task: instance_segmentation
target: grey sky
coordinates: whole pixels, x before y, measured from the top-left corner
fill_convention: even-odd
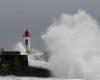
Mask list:
[[[100,3],[100,0],[0,0],[0,47],[9,48],[16,43],[22,40],[22,33],[29,25],[29,28],[32,34],[31,36],[32,38],[32,46],[35,48],[39,49],[43,49],[44,46],[40,36],[41,36],[41,33],[45,32],[47,27],[52,23],[52,19],[59,16],[63,13],[70,13],[68,14],[76,13],[78,9],[82,9],[86,11],[90,14],[100,23],[100,11],[99,7]]]

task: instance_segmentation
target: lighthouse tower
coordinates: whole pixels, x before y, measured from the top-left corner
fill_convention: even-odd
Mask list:
[[[30,40],[30,32],[27,30],[26,29],[23,36],[24,38],[24,43],[26,51],[26,53],[30,54],[31,53]]]

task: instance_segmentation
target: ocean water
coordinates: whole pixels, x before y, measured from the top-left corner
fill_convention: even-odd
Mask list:
[[[49,27],[46,32],[42,35],[42,39],[43,39],[47,50],[48,50],[50,56],[49,63],[50,63],[49,68],[52,72],[54,76],[52,77],[59,78],[76,79],[94,80],[100,80],[100,27],[95,19],[90,15],[84,11],[80,10],[77,13],[73,14],[66,14],[68,13],[63,14],[58,18],[56,18],[52,24]]]

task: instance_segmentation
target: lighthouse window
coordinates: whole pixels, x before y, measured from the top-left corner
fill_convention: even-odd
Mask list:
[[[26,39],[25,42],[26,45],[28,45],[28,39]]]

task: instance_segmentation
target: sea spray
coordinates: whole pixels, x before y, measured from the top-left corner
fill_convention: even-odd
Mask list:
[[[13,50],[18,51],[20,51],[22,55],[27,53],[26,52],[24,45],[23,46],[22,42],[18,42],[20,43],[16,43],[16,45],[15,45]]]
[[[54,75],[54,77],[71,78],[82,78],[88,80],[100,80],[100,29],[95,19],[94,19],[88,14],[84,11],[79,10],[78,13],[74,14],[75,15],[64,14],[51,25],[48,29],[45,34],[42,35],[42,39],[43,39],[46,45],[47,50],[48,50],[51,55],[50,54],[49,64],[50,62],[49,68],[52,72]]]

